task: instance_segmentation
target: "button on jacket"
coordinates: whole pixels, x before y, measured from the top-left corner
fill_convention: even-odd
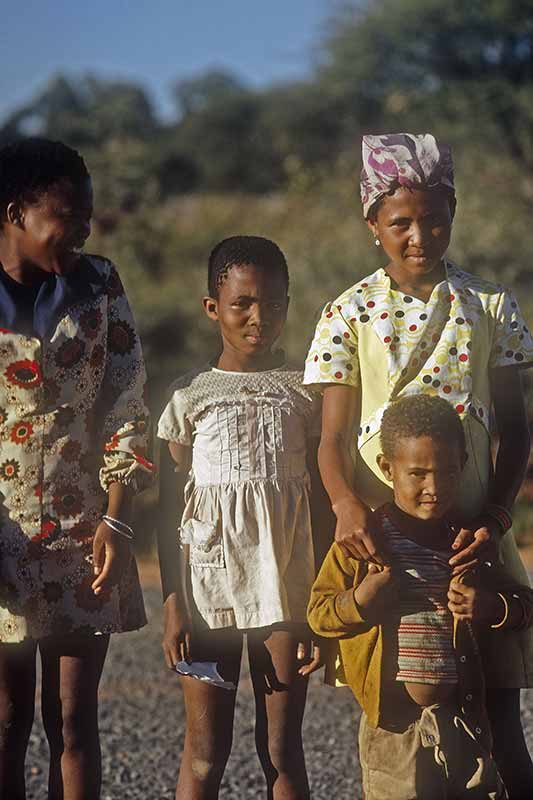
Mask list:
[[[391,711],[383,703],[384,675],[391,672],[386,660],[388,637],[395,634],[388,626],[370,624],[363,619],[354,598],[354,589],[361,583],[367,572],[367,563],[344,556],[338,544],[333,544],[324,561],[312,589],[308,610],[308,620],[312,629],[321,636],[338,640],[342,670],[336,675],[350,686],[358,702],[367,715],[369,724],[375,728],[390,720]],[[484,707],[484,682],[480,654],[490,641],[497,638],[504,649],[514,640],[507,635],[511,631],[506,625],[500,629],[482,628],[465,621],[454,622],[454,640],[457,662],[460,705],[467,721],[483,743],[490,749],[490,731]],[[512,579],[498,566],[479,568],[477,579],[485,588],[504,594],[509,600],[518,599],[522,607],[521,629],[533,624],[533,591]]]

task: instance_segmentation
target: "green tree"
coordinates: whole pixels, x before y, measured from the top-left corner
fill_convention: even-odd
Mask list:
[[[223,105],[231,99],[247,93],[248,91],[243,82],[230,73],[222,70],[212,69],[199,76],[178,81],[174,86],[173,93],[179,116],[183,117],[187,115],[204,111],[212,106]]]
[[[334,97],[322,91],[320,86],[311,82],[297,82],[273,87],[263,93],[260,120],[260,126],[273,149],[274,158],[279,164],[284,166],[284,173],[291,173],[290,165],[294,163],[309,167],[330,163],[339,148],[339,140],[342,127]]]
[[[218,71],[211,71],[197,78],[179,82],[174,91],[180,118],[175,130],[176,143],[179,150],[189,156],[198,170],[201,188],[220,190],[263,191],[272,188],[281,173],[269,139],[265,136],[260,124],[263,101],[262,94],[250,89],[230,74]]]
[[[455,125],[464,139],[468,134],[492,143],[497,149],[504,149],[533,175],[533,6],[531,0],[376,0],[372,3],[347,3],[333,19],[324,45],[322,65],[318,76],[326,92],[335,98],[343,108],[343,118],[348,129],[398,127],[403,122],[439,121],[451,127]]]
[[[145,140],[156,130],[156,122],[150,101],[144,89],[136,84],[126,82],[108,81],[89,75],[76,81],[57,74],[33,100],[14,114],[5,124],[11,136],[22,135],[28,132],[37,133],[47,137],[60,139],[76,147],[98,146],[109,139],[126,136]]]

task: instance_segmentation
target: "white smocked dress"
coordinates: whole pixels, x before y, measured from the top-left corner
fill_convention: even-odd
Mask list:
[[[252,373],[227,372],[208,366],[179,379],[171,388],[171,397],[159,421],[158,438],[192,447],[192,466],[185,494],[186,505],[181,522],[181,540],[190,545],[190,565],[193,597],[200,615],[210,628],[256,628],[287,621],[304,622],[310,590],[314,577],[314,564],[309,497],[309,476],[306,462],[307,438],[319,435],[319,406],[316,395],[302,385],[302,372],[286,368]]]

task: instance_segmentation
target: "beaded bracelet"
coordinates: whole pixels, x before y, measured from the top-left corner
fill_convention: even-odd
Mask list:
[[[504,615],[502,619],[499,623],[493,624],[491,626],[492,629],[497,629],[502,627],[506,622],[508,618],[509,614],[509,605],[507,600],[504,595],[498,592],[498,595],[502,601],[504,605]]]
[[[497,522],[500,526],[502,530],[502,535],[504,535],[512,526],[513,521],[510,512],[502,505],[490,503],[486,506],[485,513]]]
[[[104,514],[102,518],[111,529],[115,532],[132,541],[135,537],[134,530],[128,525],[122,521],[108,515]]]

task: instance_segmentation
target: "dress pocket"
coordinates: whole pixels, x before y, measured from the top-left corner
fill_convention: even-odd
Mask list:
[[[225,568],[225,563],[223,542],[216,523],[202,521],[191,517],[180,529],[180,537],[182,544],[189,544],[189,562],[191,566],[210,568]]]

